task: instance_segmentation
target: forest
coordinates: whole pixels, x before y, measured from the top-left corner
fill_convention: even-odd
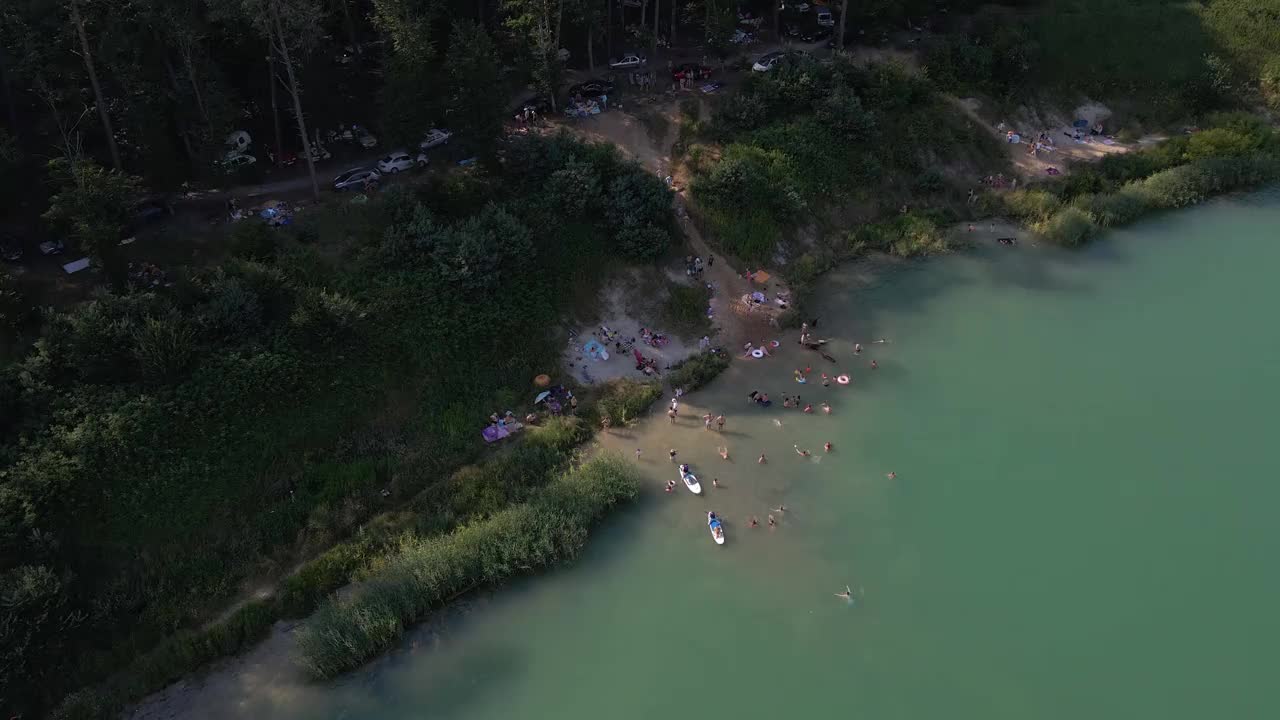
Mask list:
[[[276,618],[305,616],[402,532],[413,531],[419,556],[434,556],[434,537],[473,523],[548,509],[584,428],[558,427],[511,458],[480,458],[476,432],[491,412],[520,406],[530,378],[557,362],[563,314],[590,303],[609,269],[652,264],[683,247],[668,188],[610,145],[505,133],[515,111],[531,102],[556,112],[574,78],[610,74],[609,60],[629,51],[694,59],[748,76],[701,120],[689,110],[678,147],[690,171],[695,222],[726,257],[754,261],[770,258],[778,238],[824,209],[872,204],[885,217],[832,235],[797,257],[787,274],[798,289],[834,263],[874,249],[910,256],[938,249],[959,190],[930,167],[955,162],[995,170],[1001,147],[951,111],[945,95],[977,95],[1002,108],[1034,100],[1069,105],[1085,95],[1111,103],[1131,131],[1206,131],[980,208],[1022,220],[1067,245],[1143,214],[1280,177],[1280,152],[1266,114],[1280,110],[1280,0],[1137,1],[840,0],[835,49],[897,49],[921,67],[809,59],[764,76],[748,71],[759,47],[732,43],[745,16],[772,42],[787,21],[778,3],[680,0],[8,0],[0,5],[0,327],[0,710],[17,717],[43,717],[80,688],[97,687],[136,661],[144,666],[97,708],[103,713],[257,637]],[[218,252],[188,257],[184,227],[157,238],[178,260],[162,288],[138,284],[129,247],[145,208],[167,208],[198,194],[274,181],[292,164],[314,209],[286,228],[223,224],[208,233]],[[338,159],[356,157],[367,134],[379,149],[416,144],[431,127],[452,132],[445,170],[353,203],[327,189]],[[95,286],[72,298],[49,291],[55,282],[23,267],[48,244],[93,261]],[[243,606],[228,624],[210,626],[249,578],[286,576],[290,584],[276,602]],[[653,389],[626,385],[604,391],[591,413],[623,423],[654,399]],[[579,511],[580,526],[631,490],[606,472],[614,493]],[[369,531],[366,520],[407,506],[402,523]],[[697,386],[720,370],[693,364],[676,371]],[[253,161],[227,143],[240,132],[253,138]],[[324,606],[330,622],[345,622],[343,607]],[[573,555],[577,533],[552,555]],[[391,642],[389,636],[361,651],[360,660]],[[390,614],[411,621],[426,606]],[[318,675],[351,665],[334,659]]]

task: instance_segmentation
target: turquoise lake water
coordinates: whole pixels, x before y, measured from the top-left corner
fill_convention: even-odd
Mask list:
[[[607,519],[575,566],[512,583],[413,633],[399,651],[332,685],[299,684],[289,670],[257,670],[197,701],[191,717],[570,720],[729,717],[979,718],[983,720],[1280,718],[1276,690],[1280,473],[1274,417],[1280,397],[1280,241],[1280,192],[1265,192],[1164,216],[1104,236],[1084,251],[988,247],[922,262],[856,265],[829,276],[821,292],[818,333],[831,338],[836,364],[797,349],[791,333],[774,359],[738,362],[710,387],[689,396],[674,427],[661,414],[604,442],[630,456],[638,446],[650,481],[640,502]],[[665,455],[671,446],[704,478],[723,482],[700,498],[661,490],[674,471]],[[751,407],[744,397],[753,388],[832,404],[832,415]],[[817,372],[852,374],[850,387],[796,386],[791,373],[807,363]],[[703,514],[713,508],[729,519],[727,545],[712,545]],[[707,409],[729,416],[725,435],[704,431],[698,416]],[[764,526],[769,509],[782,505],[777,529]],[[833,596],[848,584],[856,593],[853,604]],[[801,459],[793,443],[816,453]]]

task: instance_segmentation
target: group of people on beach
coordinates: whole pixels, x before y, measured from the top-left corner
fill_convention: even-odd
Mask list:
[[[704,430],[723,432],[727,421],[724,414],[706,410],[701,416]],[[794,408],[811,415],[815,409],[814,403],[806,401],[799,394],[793,395],[783,395],[782,406],[786,409]],[[677,389],[670,401],[667,412],[670,422],[674,424],[679,415],[683,394],[683,389]],[[749,401],[763,408],[773,405],[767,393],[754,390],[747,395]],[[785,505],[778,505],[766,513],[766,525],[772,529],[778,527],[778,517],[786,511]],[[813,371],[810,366],[795,369],[795,375],[801,383],[806,382]],[[813,457],[814,452],[794,442],[793,449],[798,457],[806,459]],[[717,452],[723,460],[729,461],[729,449],[727,445],[718,445]],[[756,528],[762,524],[757,516],[753,515],[746,519],[747,528]],[[852,603],[854,593],[847,585],[845,591],[835,595]],[[671,463],[678,463],[679,453],[676,448],[669,448],[667,457]],[[825,414],[832,414],[832,405],[824,400],[816,405]],[[676,480],[669,479],[665,485],[665,492],[673,494],[678,484]],[[825,441],[822,445],[822,453],[831,453],[834,449],[833,442]],[[854,343],[853,356],[861,357],[863,353],[862,343]],[[824,373],[820,373],[822,387],[829,387],[832,378]],[[766,464],[768,460],[766,453],[761,451],[757,460],[757,464]],[[807,334],[810,326],[807,322],[801,329],[805,339],[814,342]],[[712,488],[723,488],[719,478],[712,478]],[[882,337],[868,344],[884,344],[890,341]],[[634,452],[637,462],[641,459],[643,452],[638,447]],[[895,472],[888,472],[885,477],[892,480],[897,477]],[[878,366],[876,360],[870,360],[870,367],[875,370]],[[689,465],[680,465],[682,472],[689,472]],[[782,428],[782,421],[774,418],[775,425]],[[841,383],[848,382],[841,378]]]

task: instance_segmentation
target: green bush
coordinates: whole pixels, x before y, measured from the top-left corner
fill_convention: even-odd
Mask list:
[[[671,284],[668,288],[668,296],[663,305],[662,316],[665,323],[679,334],[689,337],[701,335],[709,330],[710,324],[707,314],[708,303],[710,296],[706,288],[701,285],[689,286]]]
[[[257,262],[267,262],[275,258],[277,247],[277,235],[275,229],[253,217],[236,223],[232,228],[229,238],[229,247],[233,256]]]
[[[640,482],[635,467],[616,455],[600,455],[558,479],[535,498],[440,538],[404,538],[393,559],[350,600],[326,603],[297,636],[301,664],[314,678],[330,678],[356,667],[392,645],[409,626],[460,593],[575,557],[583,546],[589,526],[611,506],[636,496]]]
[[[689,357],[672,367],[665,378],[672,388],[682,388],[686,393],[694,391],[704,386],[729,367],[730,361],[728,355],[723,352],[703,352]]]
[[[655,383],[637,381],[626,379],[618,379],[605,384],[595,404],[595,412],[599,419],[608,419],[613,426],[623,426],[636,420],[647,411],[662,394],[662,387]]]
[[[1020,190],[1007,193],[1004,197],[1006,212],[1014,218],[1030,222],[1040,222],[1046,220],[1058,210],[1061,204],[1060,200],[1055,196],[1043,190]]]
[[[1073,246],[1080,245],[1096,232],[1097,226],[1088,213],[1076,207],[1066,207],[1055,214],[1045,222],[1037,226],[1041,234],[1051,242],[1065,246]]]

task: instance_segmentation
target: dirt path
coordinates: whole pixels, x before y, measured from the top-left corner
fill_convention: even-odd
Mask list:
[[[648,170],[663,178],[674,174],[674,163],[671,152],[679,133],[679,120],[676,98],[659,104],[647,106],[647,111],[661,113],[666,119],[664,136],[656,142],[647,126],[638,117],[622,111],[605,112],[584,121],[565,125],[569,130],[589,140],[614,144]],[[731,348],[741,347],[746,342],[760,343],[774,334],[769,315],[750,311],[740,298],[761,287],[753,287],[740,271],[722,259],[716,259],[704,272],[703,280],[711,284],[714,290],[710,303],[713,313],[717,344]],[[687,239],[692,254],[708,259],[716,254],[683,209],[688,203],[687,188],[677,186],[677,220]]]

